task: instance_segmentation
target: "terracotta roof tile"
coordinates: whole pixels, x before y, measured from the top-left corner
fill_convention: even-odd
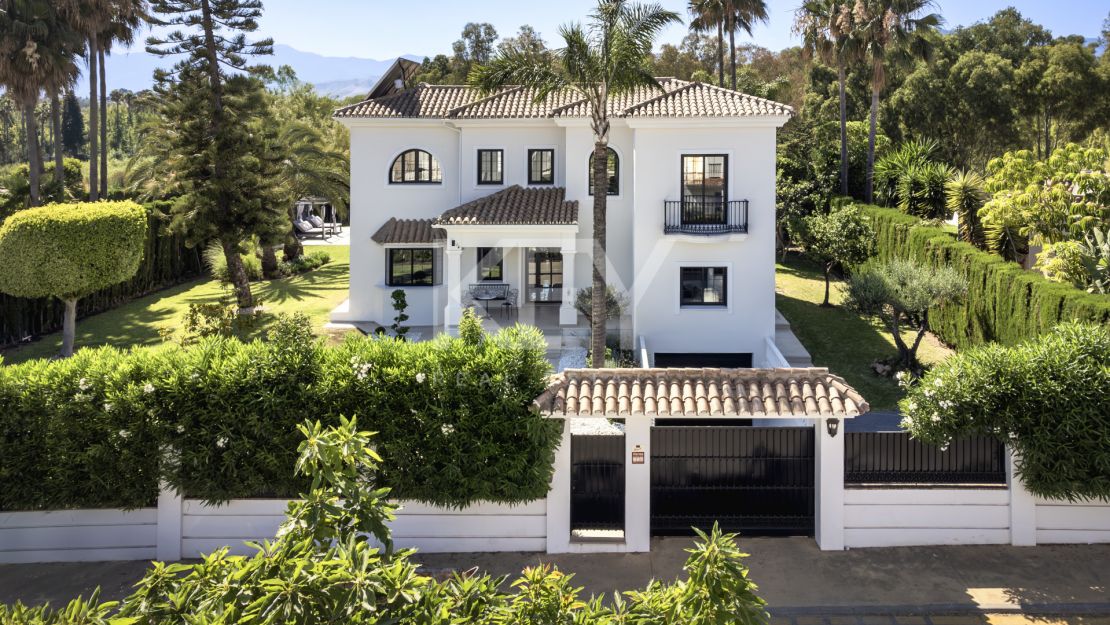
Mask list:
[[[432,219],[403,219],[389,218],[370,239],[380,244],[429,244],[445,239],[445,231],[432,227]]]
[[[350,105],[335,111],[335,117],[358,118],[504,119],[581,118],[591,115],[591,108],[577,92],[566,89],[549,94],[546,99],[536,102],[535,90],[518,86],[506,88],[482,98],[477,90],[465,85],[430,85],[422,83],[403,92]],[[648,86],[611,96],[608,104],[613,117],[657,117],[661,118],[708,117],[793,116],[793,109],[786,105],[720,87],[668,77],[657,78],[664,92]]]
[[[869,411],[869,404],[840,377],[823,368],[767,369],[714,369],[655,368],[651,369],[572,369],[553,376],[547,388],[533,403],[545,415],[560,417],[592,416],[623,417],[628,415],[742,418],[778,416],[783,417],[854,417]]]
[[[576,225],[578,221],[578,201],[565,201],[565,189],[561,187],[522,187],[514,185],[503,190],[475,200],[444,212],[432,224],[439,225]]]

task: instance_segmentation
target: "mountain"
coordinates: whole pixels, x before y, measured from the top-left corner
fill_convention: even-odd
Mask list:
[[[322,93],[339,97],[344,97],[367,92],[380,75],[387,69],[394,59],[379,60],[354,57],[332,57],[299,50],[286,45],[274,45],[274,56],[262,57],[258,61],[276,67],[287,64],[295,70],[299,79],[312,84]],[[147,53],[137,46],[131,51],[112,54],[107,58],[106,69],[109,90],[124,88],[133,91],[150,88],[153,84],[153,71],[158,68],[170,68],[176,61],[172,58],[161,58]],[[88,84],[86,76],[82,73],[77,86],[77,95],[88,97]],[[415,55],[404,55],[408,58],[419,61],[424,57]]]

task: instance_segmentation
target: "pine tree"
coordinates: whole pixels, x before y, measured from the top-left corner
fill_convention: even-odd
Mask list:
[[[279,225],[284,227],[285,212],[273,203],[271,188],[274,182],[264,174],[266,157],[251,150],[260,148],[261,137],[251,131],[264,129],[256,122],[267,113],[262,84],[254,77],[245,57],[272,54],[272,39],[248,43],[245,34],[257,30],[262,8],[261,0],[154,0],[151,7],[169,26],[180,28],[164,38],[150,37],[146,50],[160,56],[183,55],[175,67],[175,75],[159,73],[160,90],[167,96],[161,111],[162,121],[180,127],[171,147],[181,159],[178,174],[188,191],[185,199],[174,206],[174,223],[186,232],[191,243],[198,244],[214,238],[220,242],[240,309],[251,309],[254,305],[248,277],[239,255],[255,236],[267,240]]]
[[[65,95],[63,100],[62,123],[62,140],[64,152],[68,157],[80,158],[83,154],[86,146],[85,127],[82,109],[78,100],[73,91],[68,91]]]

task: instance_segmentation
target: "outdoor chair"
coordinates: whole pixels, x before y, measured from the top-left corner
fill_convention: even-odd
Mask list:
[[[325,230],[322,228],[313,226],[310,222],[297,220],[293,222],[294,228],[296,229],[297,233],[300,238],[311,238],[316,237],[322,239],[326,237]]]
[[[505,301],[501,304],[502,308],[503,314],[507,319],[511,319],[517,311],[519,293],[518,289],[512,288],[507,291]]]

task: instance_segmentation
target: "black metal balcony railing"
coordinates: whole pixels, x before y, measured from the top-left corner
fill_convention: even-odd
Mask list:
[[[746,233],[748,228],[748,200],[729,201],[699,198],[674,201],[665,201],[665,215],[664,230],[665,234],[680,234],[713,235],[740,233]]]

